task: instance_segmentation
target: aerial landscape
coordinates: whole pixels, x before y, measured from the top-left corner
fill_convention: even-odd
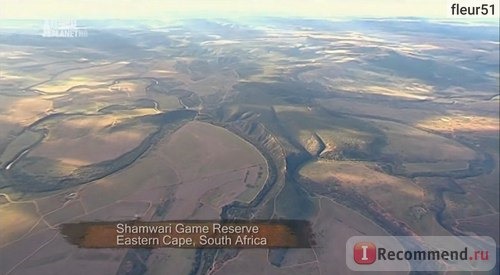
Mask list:
[[[260,17],[236,22],[222,19],[194,19],[165,22],[154,20],[77,20],[78,26],[85,29],[84,37],[43,37],[43,21],[5,20],[0,35],[0,274],[80,274],[354,274],[345,264],[346,240],[355,235],[388,236],[432,236],[471,235],[489,236],[499,243],[499,24],[452,22],[415,18],[325,20],[296,18]],[[310,221],[316,242],[310,249],[83,249],[68,243],[57,228],[64,223],[86,221],[115,221],[136,219],[147,221],[242,219],[293,219]]]

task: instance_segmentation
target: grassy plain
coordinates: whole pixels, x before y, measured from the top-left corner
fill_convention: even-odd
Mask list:
[[[428,234],[429,228],[440,228],[428,208],[429,200],[424,192],[424,190],[409,179],[388,175],[380,171],[374,163],[367,162],[347,161],[331,161],[322,160],[305,165],[299,172],[303,176],[326,185],[340,184],[344,188],[351,189],[380,205],[384,211],[411,226],[416,233],[422,235]],[[427,215],[431,216],[426,223],[422,223],[422,218]],[[424,214],[419,214],[418,209],[424,209]],[[445,230],[441,228],[441,233],[446,234]]]
[[[443,137],[401,124],[387,121],[373,120],[368,120],[372,123],[380,128],[384,132],[388,139],[388,145],[383,149],[383,153],[396,155],[406,162],[420,162],[421,160],[430,161],[457,161],[461,160],[465,161],[473,159],[476,156],[474,151],[469,148],[464,146],[457,142]]]

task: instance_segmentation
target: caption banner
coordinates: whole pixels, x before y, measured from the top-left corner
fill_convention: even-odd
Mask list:
[[[63,224],[60,229],[62,233],[69,242],[83,248],[161,248],[165,247],[182,248],[307,248],[314,244],[310,222],[298,220],[273,220],[271,221],[175,221],[153,222],[132,221],[114,222],[87,222]]]

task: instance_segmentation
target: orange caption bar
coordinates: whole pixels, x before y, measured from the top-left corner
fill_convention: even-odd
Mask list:
[[[69,242],[83,248],[162,248],[166,247],[177,248],[307,248],[314,244],[313,236],[309,222],[300,220],[273,220],[271,221],[183,221],[146,222],[138,221],[108,222],[88,222],[64,224],[60,228],[61,232]]]

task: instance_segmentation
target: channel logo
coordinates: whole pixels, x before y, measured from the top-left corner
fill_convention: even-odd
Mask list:
[[[373,264],[376,260],[376,245],[370,242],[359,242],[354,245],[353,258],[356,264],[364,265]]]

